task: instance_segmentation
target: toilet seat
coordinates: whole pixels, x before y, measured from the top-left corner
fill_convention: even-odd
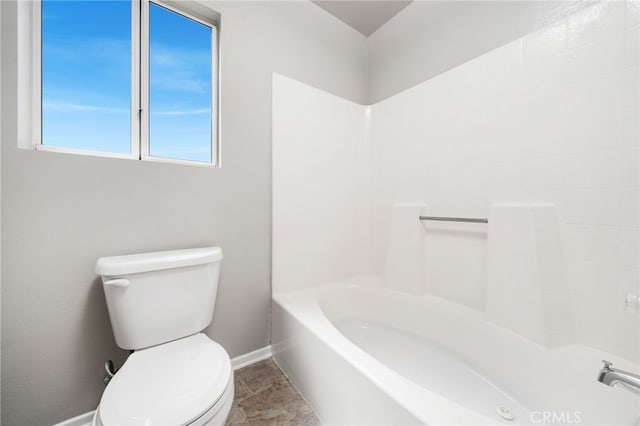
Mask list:
[[[228,410],[233,397],[233,381],[231,364],[227,353],[220,345],[200,333],[179,340],[134,352],[110,382],[103,394],[96,417],[102,425],[174,425],[205,424],[221,410]],[[224,415],[223,423],[228,411]]]

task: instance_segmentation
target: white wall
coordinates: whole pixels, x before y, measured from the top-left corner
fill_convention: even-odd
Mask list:
[[[587,3],[573,0],[556,1],[438,1],[415,0],[408,6],[368,38],[369,64],[369,99],[371,103],[377,102],[428,79],[533,31],[581,7]]]
[[[273,219],[272,284],[274,293],[316,286],[367,273],[370,269],[369,264],[370,233],[368,207],[370,185],[367,170],[370,149],[367,142],[368,108],[280,75],[274,75],[273,84]]]
[[[637,4],[613,2],[593,5],[540,30],[505,45],[379,103],[372,107],[373,164],[379,166],[371,171],[378,194],[374,200],[376,218],[373,265],[383,265],[392,206],[397,203],[423,202],[432,215],[486,217],[489,205],[496,202],[538,202],[556,204],[559,215],[566,274],[571,301],[563,310],[574,310],[575,340],[638,360],[638,313],[624,309],[625,294],[639,292],[638,255],[638,51],[639,32]],[[486,227],[464,224],[427,224],[427,291],[478,309],[484,309],[487,270]]]
[[[223,345],[233,357],[269,344],[271,207],[271,80],[273,71],[287,74],[360,103],[366,100],[366,38],[308,2],[213,2],[209,5],[222,14],[222,169],[216,169],[17,150],[15,106],[16,3],[2,0],[2,197],[2,423],[9,425],[48,425],[96,408],[103,388],[103,361],[110,358],[122,360],[124,354],[115,347],[101,287],[92,268],[98,256],[217,244],[225,251],[214,323],[206,332]]]

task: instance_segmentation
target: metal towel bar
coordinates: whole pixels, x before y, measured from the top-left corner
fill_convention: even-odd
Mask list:
[[[419,220],[424,221],[426,220],[431,221],[460,222],[473,223],[488,223],[488,219],[484,218],[471,218],[449,217],[425,216],[419,216]]]

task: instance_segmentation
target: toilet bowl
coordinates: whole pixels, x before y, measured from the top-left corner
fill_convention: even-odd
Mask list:
[[[114,336],[119,347],[133,351],[106,387],[93,418],[93,426],[180,425],[224,425],[230,412],[234,393],[233,373],[230,359],[224,348],[201,332],[212,321],[222,252],[217,246],[195,249],[179,250],[100,258],[96,265],[96,272],[101,275]]]
[[[233,374],[229,357],[222,347],[203,334],[199,334],[133,353],[109,383],[94,416],[93,426],[121,425],[223,425],[227,418],[232,404],[234,391]]]

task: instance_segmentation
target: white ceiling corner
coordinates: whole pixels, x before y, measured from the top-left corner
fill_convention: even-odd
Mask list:
[[[413,0],[310,0],[315,4],[353,28],[368,37],[408,5]]]

